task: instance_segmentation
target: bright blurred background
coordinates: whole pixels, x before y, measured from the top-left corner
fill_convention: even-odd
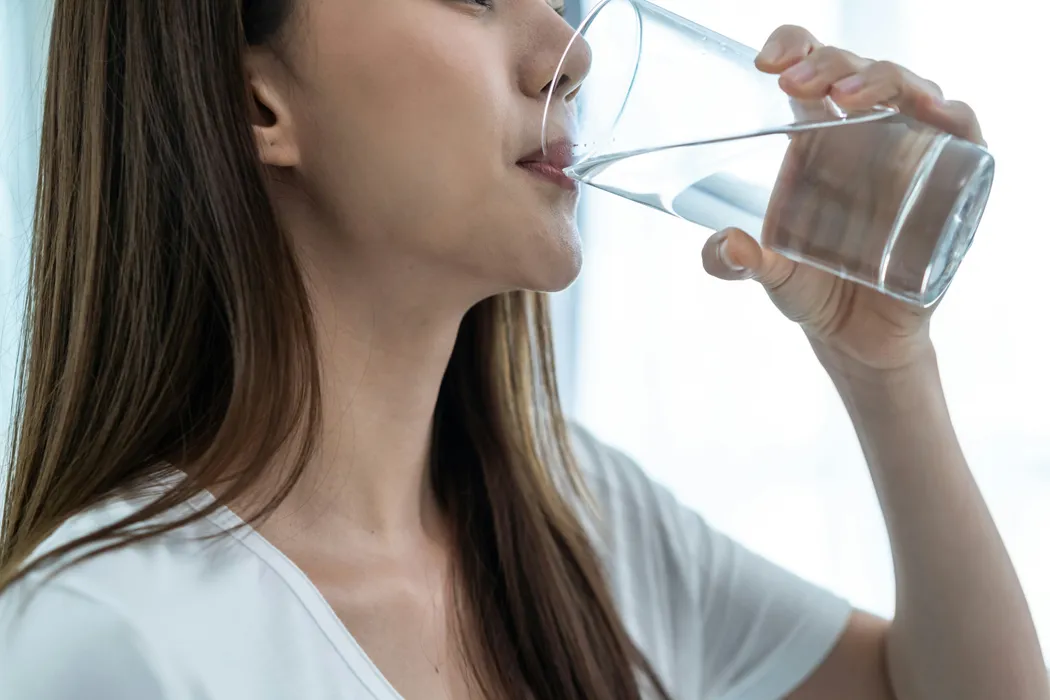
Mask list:
[[[600,437],[627,450],[655,477],[717,526],[769,558],[879,614],[892,615],[894,603],[892,567],[881,515],[856,438],[842,405],[799,330],[778,315],[759,286],[708,279],[700,264],[701,249],[710,231],[590,188],[580,212],[586,241],[584,274],[562,303],[564,316],[562,338],[570,413]],[[758,49],[772,30],[784,23],[805,25],[825,43],[841,45],[863,55],[893,60],[940,84],[949,99],[967,100],[978,112],[997,163],[997,182],[976,242],[935,318],[934,331],[950,406],[963,445],[1017,566],[1050,658],[1050,297],[1045,280],[1050,243],[1044,203],[1050,195],[1050,141],[1045,137],[1050,105],[1039,70],[1044,64],[1045,39],[1030,0],[789,0],[659,0],[665,7]],[[733,95],[719,95],[718,104],[731,108]]]
[[[584,275],[572,289],[556,298],[558,353],[567,409],[587,428],[636,457],[649,472],[716,525],[767,557],[885,616],[893,613],[893,581],[888,547],[876,501],[857,442],[840,402],[799,332],[776,314],[757,285],[724,283],[704,276],[699,255],[708,231],[601,192],[587,190],[581,212],[587,259]],[[1050,231],[1045,214],[1050,191],[1050,139],[1044,136],[1050,115],[1045,76],[1045,23],[1029,0],[662,0],[664,6],[756,48],[780,23],[802,24],[822,39],[866,55],[897,61],[940,84],[949,98],[967,100],[977,109],[999,168],[993,198],[974,247],[936,317],[934,329],[951,409],[963,444],[1020,573],[1048,654],[1050,647],[1050,299],[1044,280],[1050,255]],[[0,426],[8,426],[27,260],[28,226],[32,213],[48,0],[0,0]],[[568,0],[567,15],[578,20],[591,0]]]
[[[5,447],[10,424],[9,411],[14,389],[14,370],[18,355],[28,257],[28,239],[34,201],[42,103],[43,78],[49,27],[50,0],[0,0],[0,447]],[[0,485],[6,460],[6,448],[0,458]]]

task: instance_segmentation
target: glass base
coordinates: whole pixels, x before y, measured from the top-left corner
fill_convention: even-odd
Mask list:
[[[930,265],[924,278],[919,304],[925,307],[933,305],[944,295],[974,239],[989,198],[994,178],[994,162],[990,157],[982,160],[963,190],[946,222],[933,254]]]
[[[944,134],[927,152],[924,163],[917,170],[904,206],[885,249],[879,276],[879,288],[911,289],[910,302],[922,307],[932,306],[944,295],[973,241],[989,197],[994,177],[994,160],[983,148]],[[922,268],[912,267],[921,262]]]

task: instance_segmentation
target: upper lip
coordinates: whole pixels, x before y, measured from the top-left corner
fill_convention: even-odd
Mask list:
[[[518,161],[519,164],[534,163],[545,163],[562,170],[571,167],[575,162],[571,143],[566,139],[558,139],[548,144],[545,154],[543,148],[538,149]]]

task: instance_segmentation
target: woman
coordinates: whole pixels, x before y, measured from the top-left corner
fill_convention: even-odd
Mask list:
[[[566,188],[539,153],[539,118],[548,90],[571,94],[588,69],[586,54],[572,55],[564,80],[549,80],[572,31],[543,0],[123,0],[57,0],[52,38],[22,395],[0,546],[0,697],[16,699],[532,698],[537,700],[738,699],[853,700],[986,699],[1045,700],[1050,696],[1026,601],[952,433],[924,313],[771,255],[737,232],[712,238],[703,263],[714,276],[761,281],[784,313],[801,324],[851,412],[885,511],[900,592],[894,621],[876,619],[764,562],[706,526],[619,454],[564,424],[554,386],[545,299],[536,291],[564,288],[580,269],[574,188]],[[777,31],[758,62],[796,96],[832,95],[851,108],[887,102],[966,138],[981,138],[973,113],[902,69],[821,46],[802,29]]]

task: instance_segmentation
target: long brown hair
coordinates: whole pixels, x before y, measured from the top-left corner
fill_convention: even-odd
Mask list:
[[[320,415],[320,386],[310,305],[290,242],[278,227],[253,139],[243,55],[250,46],[276,42],[293,9],[289,0],[57,0],[53,18],[28,298],[9,476],[0,537],[0,591],[50,561],[96,555],[178,528],[256,489],[280,450],[294,444],[294,467],[251,522],[271,514],[299,478],[315,445]],[[485,696],[550,700],[640,700],[644,685],[661,686],[619,619],[597,557],[568,498],[583,498],[555,386],[546,298],[520,291],[488,299],[467,313],[440,391],[434,425],[430,478],[457,542],[456,602],[464,646],[475,682]],[[174,464],[187,474],[165,496],[127,518],[39,557],[29,556],[66,518],[163,471]],[[152,520],[207,488],[218,495],[212,507],[177,521]]]

